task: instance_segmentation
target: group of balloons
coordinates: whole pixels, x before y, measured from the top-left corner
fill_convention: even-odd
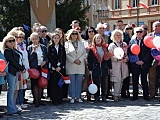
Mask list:
[[[43,76],[39,77],[40,75],[39,71],[35,69],[29,69],[29,70],[22,74],[22,79],[27,79],[30,75],[30,78],[37,79],[38,77],[38,85],[43,88],[45,88],[48,84],[48,80],[44,77]],[[0,59],[0,72],[4,72],[6,67],[7,67],[7,66],[6,62],[2,59]]]
[[[158,36],[154,37],[152,36],[148,36],[144,38],[144,43],[147,47],[151,48],[151,54],[155,59],[159,61],[158,65],[159,63],[160,65],[160,37]]]

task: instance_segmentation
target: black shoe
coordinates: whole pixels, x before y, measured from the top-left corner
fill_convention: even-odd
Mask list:
[[[135,101],[139,99],[137,98],[132,97],[131,100],[131,101]]]
[[[17,111],[17,112],[10,114],[6,114],[10,116],[13,115],[21,115],[21,112]]]
[[[148,97],[149,98],[144,98],[145,101],[148,101],[152,100]]]
[[[44,106],[45,106],[47,105],[41,102],[39,105]]]
[[[102,102],[105,102],[106,104],[107,101],[105,96],[102,96]]]
[[[99,97],[96,97],[95,101],[93,102],[98,103],[100,101]]]
[[[27,101],[29,100],[24,98],[25,103]]]

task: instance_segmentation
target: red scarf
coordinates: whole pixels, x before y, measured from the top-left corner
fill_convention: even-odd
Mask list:
[[[107,51],[108,45],[109,44],[104,44],[103,46],[102,44],[102,48],[104,52],[103,58],[102,56],[102,59],[97,51],[96,46],[90,46],[90,48],[93,52],[94,55],[100,64],[103,60],[103,59],[107,61],[108,60],[113,56],[114,56],[113,53],[111,53]]]

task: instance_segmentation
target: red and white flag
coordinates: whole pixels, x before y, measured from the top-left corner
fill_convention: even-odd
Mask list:
[[[142,8],[148,9],[149,8],[145,3],[141,2],[139,2],[139,6],[144,7]]]
[[[27,87],[27,81],[25,80],[23,80],[23,89],[26,89]]]
[[[41,68],[42,74],[43,77],[47,78],[48,70],[43,68]]]
[[[132,9],[133,7],[131,5],[127,5],[128,9]]]

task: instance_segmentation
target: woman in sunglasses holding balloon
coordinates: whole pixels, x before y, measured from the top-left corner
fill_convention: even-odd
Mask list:
[[[17,50],[15,37],[11,35],[7,35],[3,40],[3,45],[4,55],[6,59],[6,60],[9,64],[8,65],[8,70],[7,79],[8,85],[7,102],[7,114],[10,115],[16,114],[20,114],[20,113],[17,109],[15,103],[14,94],[15,96],[14,92],[15,92],[18,80],[18,76],[19,72],[25,73],[24,72],[26,71],[24,66],[22,62],[22,53]]]

